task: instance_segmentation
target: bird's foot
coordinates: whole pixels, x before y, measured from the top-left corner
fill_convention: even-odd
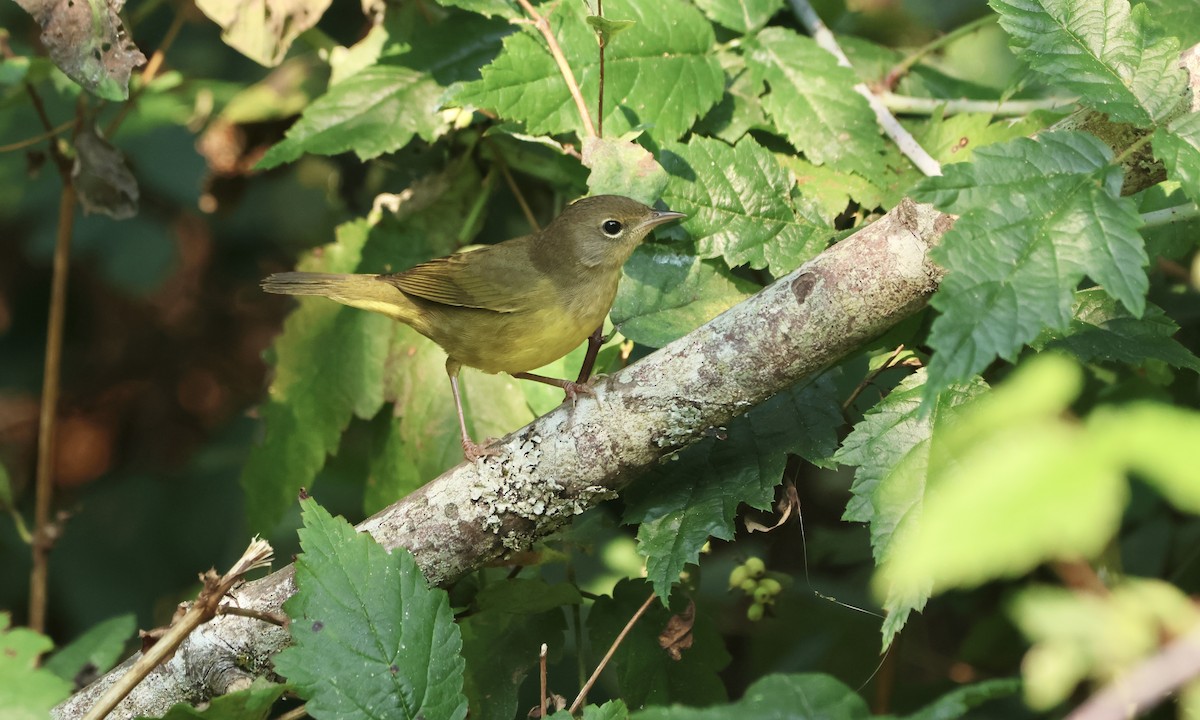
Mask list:
[[[465,458],[469,462],[474,462],[482,458],[499,456],[502,452],[500,448],[494,446],[496,440],[492,438],[485,440],[482,444],[478,444],[468,439],[464,438],[462,441],[462,446]]]
[[[577,403],[579,396],[595,397],[596,393],[592,386],[588,383],[584,383],[567,381],[563,381],[562,387],[566,396],[566,400],[570,401],[573,408]]]

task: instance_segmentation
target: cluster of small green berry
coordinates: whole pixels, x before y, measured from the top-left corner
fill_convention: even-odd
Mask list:
[[[760,558],[752,556],[732,570],[729,580],[730,589],[739,589],[752,599],[747,611],[749,621],[756,622],[762,619],[768,605],[773,605],[783,589],[783,585],[780,581],[783,576],[776,573],[767,573],[764,561]]]

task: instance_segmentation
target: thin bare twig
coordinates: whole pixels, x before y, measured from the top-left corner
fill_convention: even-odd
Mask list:
[[[309,716],[307,709],[307,705],[303,704],[279,716],[276,720],[301,720],[301,719]]]
[[[501,153],[493,147],[493,153],[497,164],[506,183],[517,202],[528,223],[535,233],[542,228],[538,221],[511,172]]]
[[[846,412],[865,388],[877,378],[880,374],[894,366],[897,360],[905,348],[904,344],[900,344],[882,365],[874,371],[868,374],[856,387],[842,405],[842,411]]]
[[[564,55],[545,18],[537,12],[528,0],[517,0],[532,22],[546,40],[549,50],[556,63],[580,114],[587,137],[594,137],[598,135],[575,77]]]
[[[941,176],[941,165],[921,147],[908,131],[904,129],[879,98],[874,95],[865,83],[859,82],[852,88],[867,100],[884,132],[894,141],[902,153],[908,157],[921,172],[927,176]],[[792,9],[820,47],[834,55],[840,65],[847,68],[853,68],[838,44],[832,33],[819,17],[807,0],[791,0]]]
[[[966,99],[926,98],[899,95],[887,91],[880,93],[879,98],[888,109],[895,112],[914,114],[932,114],[940,110],[946,115],[965,113],[988,113],[994,116],[1022,116],[1038,110],[1049,110],[1064,109],[1075,104],[1078,99],[1073,97],[1057,97],[1021,100],[988,100]]]
[[[603,137],[604,99],[605,79],[605,47],[606,43],[604,33],[598,28],[596,32],[599,44],[599,80],[597,114],[597,137]],[[596,0],[597,4],[597,9],[596,13],[598,17],[603,18],[603,13],[602,0]]]
[[[539,659],[540,685],[540,698],[539,707],[540,713],[539,718],[547,718],[547,655],[548,647],[546,643],[543,643],[540,648]]]
[[[23,149],[41,142],[45,140],[52,140],[60,134],[75,125],[76,120],[70,120],[32,137],[5,145],[0,145],[0,153],[12,152]]]
[[[192,631],[215,616],[221,601],[234,585],[249,571],[269,565],[272,560],[272,548],[266,541],[256,537],[250,544],[242,556],[226,574],[218,578],[212,569],[201,576],[204,586],[196,600],[184,615],[176,620],[162,637],[142,655],[126,673],[104,693],[82,720],[100,720],[115,708],[118,703],[160,663],[168,659]]]
[[[989,13],[938,37],[911,53],[894,66],[892,70],[885,76],[884,85],[887,89],[894,89],[900,78],[905,74],[917,63],[925,57],[963,36],[977,31],[986,25],[996,22],[1000,16],[994,13]]]
[[[244,608],[233,605],[222,605],[217,610],[217,615],[228,615],[244,617],[258,620],[281,627],[286,627],[290,619],[285,614],[270,612],[266,612],[249,608]]]
[[[51,137],[48,143],[49,153],[62,178],[63,190],[60,199],[57,234],[53,261],[51,294],[43,375],[43,387],[39,413],[38,458],[35,486],[35,522],[32,538],[32,565],[30,574],[29,627],[38,632],[44,632],[46,619],[49,554],[57,538],[58,524],[51,519],[58,398],[60,387],[60,373],[71,238],[75,213],[76,193],[71,177],[70,164],[59,150],[56,138]],[[53,132],[53,126],[38,93],[32,85],[26,83],[26,90],[38,116],[47,132]]]
[[[587,694],[598,678],[600,674],[610,660],[621,643],[656,598],[652,591],[647,599],[633,615],[615,639],[607,652],[595,669],[579,693],[569,709],[569,713],[573,715],[583,703]]]
[[[173,43],[186,19],[186,12],[182,9],[177,9],[170,25],[162,41],[150,58],[140,74],[138,86],[134,88],[129,98],[121,107],[117,114],[109,124],[105,131],[106,137],[111,137],[116,131],[125,118],[137,99],[145,90],[157,74],[164,61],[166,51]]]
[[[1187,633],[1164,646],[1159,652],[1145,660],[1095,694],[1068,716],[1067,720],[1121,720],[1138,716],[1167,698],[1172,693],[1200,676],[1200,623]]]

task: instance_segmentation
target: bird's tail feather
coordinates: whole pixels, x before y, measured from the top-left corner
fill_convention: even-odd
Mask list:
[[[291,295],[324,296],[347,305],[382,313],[409,323],[413,315],[413,305],[394,286],[380,281],[379,276],[370,274],[340,274],[301,272],[285,272],[270,275],[261,282],[262,290],[270,293]]]

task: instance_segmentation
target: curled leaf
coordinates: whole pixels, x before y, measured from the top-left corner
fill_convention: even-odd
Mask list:
[[[118,15],[125,0],[90,0],[86,2],[71,0],[17,0],[17,4],[27,11],[42,27],[41,39],[54,63],[69,77],[89,92],[108,100],[121,101],[128,99],[128,86],[132,69],[146,63],[146,58],[130,39]]]

